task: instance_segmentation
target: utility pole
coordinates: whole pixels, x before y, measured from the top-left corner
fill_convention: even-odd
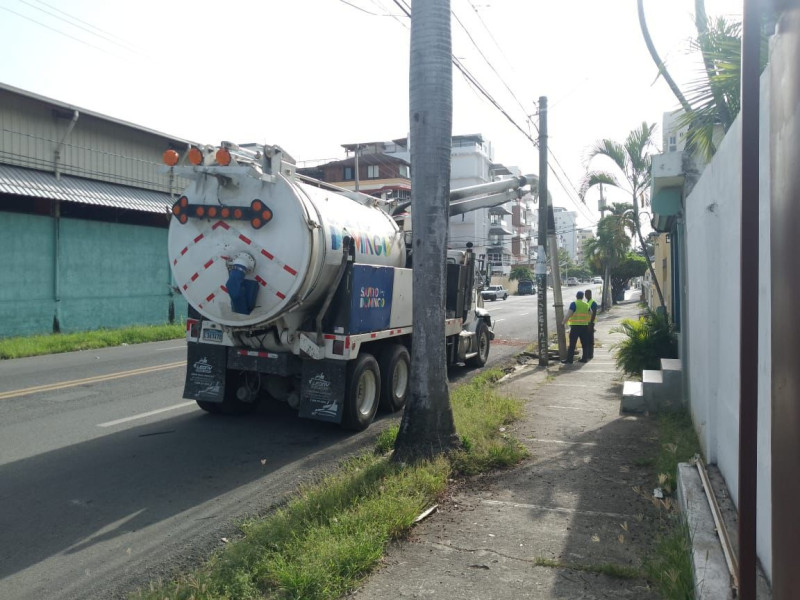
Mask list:
[[[553,281],[553,291],[557,336],[560,360],[566,360],[567,352],[565,328],[563,321],[564,317],[560,273],[559,256],[556,239],[554,214],[552,206],[548,206],[548,223],[549,229],[548,234],[552,264],[551,269]],[[569,275],[565,267],[565,275]]]
[[[547,220],[548,215],[547,162],[547,99],[544,95],[539,100],[539,189],[538,248],[535,272],[538,290],[538,320],[539,366],[548,366],[548,348],[546,282],[547,278],[546,246],[548,225]]]
[[[603,195],[603,184],[601,183],[599,184],[600,198],[598,204],[599,211],[601,215],[601,219],[604,218],[604,213],[607,209],[606,207],[606,203],[605,199]]]
[[[354,165],[355,189],[357,193],[359,190],[359,153],[360,145],[357,144],[355,148]]]

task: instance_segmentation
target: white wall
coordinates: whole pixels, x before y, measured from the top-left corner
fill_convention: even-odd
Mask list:
[[[707,461],[718,465],[733,499],[738,505],[740,297],[746,293],[759,293],[759,314],[752,317],[759,319],[759,387],[757,551],[767,575],[771,580],[771,481],[770,418],[771,389],[769,221],[769,79],[766,71],[761,80],[760,149],[760,188],[759,227],[760,282],[740,282],[741,180],[741,119],[737,118],[699,181],[686,201],[687,291],[685,333],[689,347],[689,359],[686,368],[689,384],[689,400],[694,421]]]

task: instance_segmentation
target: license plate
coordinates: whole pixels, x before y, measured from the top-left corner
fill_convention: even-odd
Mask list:
[[[221,343],[223,340],[223,334],[221,330],[211,329],[204,329],[202,333],[202,340],[205,342]]]

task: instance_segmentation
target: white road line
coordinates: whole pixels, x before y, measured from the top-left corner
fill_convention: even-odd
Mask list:
[[[518,316],[526,316],[532,313],[525,312],[527,313],[522,313]]]
[[[136,415],[103,423],[96,425],[99,427],[110,427],[135,420],[145,418],[157,414],[189,406],[195,404],[195,401],[188,401],[182,403]]]
[[[506,320],[504,319],[495,319],[497,318],[493,319],[494,323],[496,323]]]

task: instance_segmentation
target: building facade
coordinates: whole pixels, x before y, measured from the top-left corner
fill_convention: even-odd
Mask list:
[[[386,142],[373,142],[342,145],[348,154],[345,160],[328,162],[314,167],[297,169],[300,173],[352,190],[356,189],[356,173],[358,173],[358,191],[389,199],[401,198],[410,200],[410,144],[407,137]],[[489,274],[509,275],[513,265],[529,254],[528,245],[528,214],[527,203],[509,202],[504,205],[480,209],[450,218],[449,229],[449,247],[462,250],[469,243]],[[450,188],[457,189],[519,175],[519,170],[494,163],[492,145],[479,134],[452,136]]]
[[[173,179],[163,170],[162,153],[171,148],[183,154],[193,143],[0,83],[0,250],[5,260],[0,274],[0,336],[14,336],[87,330],[141,324],[161,324],[178,319],[187,312],[185,301],[173,288],[167,253],[167,232],[173,193],[182,189],[188,182]]]

